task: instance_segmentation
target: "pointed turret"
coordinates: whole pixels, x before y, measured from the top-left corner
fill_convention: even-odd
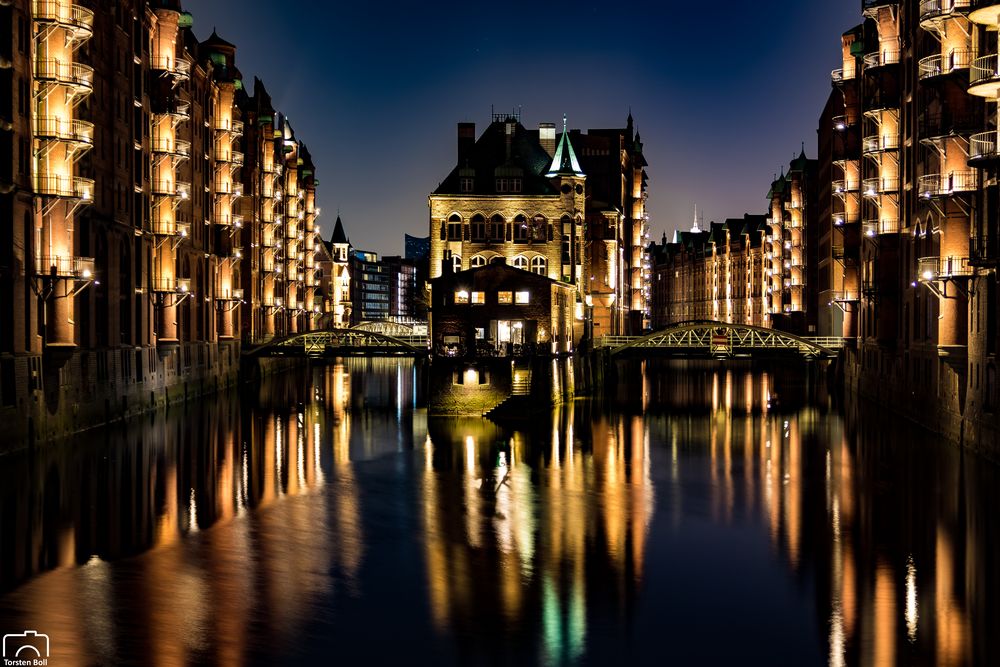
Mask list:
[[[338,213],[336,220],[332,238],[331,237],[331,242],[335,244],[349,244],[341,219]]]
[[[700,233],[701,231],[699,224],[699,221],[697,209],[697,205],[695,205],[693,227],[692,225],[691,232],[694,233]]]
[[[564,176],[581,177],[585,176],[580,165],[568,136],[566,115],[563,116],[564,126],[563,132],[553,158],[551,165],[546,175],[548,177]]]

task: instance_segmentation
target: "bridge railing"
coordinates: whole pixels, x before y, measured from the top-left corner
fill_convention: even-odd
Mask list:
[[[745,338],[749,347],[766,348],[794,348],[798,345],[791,339],[778,338],[783,332],[774,330],[775,337],[749,336],[749,332],[738,336],[733,329],[733,335],[727,335],[728,342],[737,347],[742,347]],[[684,348],[698,347],[702,346],[709,347],[710,332],[706,331],[699,331],[692,336],[686,336],[674,335],[675,341],[659,343],[650,343],[649,347]],[[646,337],[635,336],[605,335],[595,340],[594,348],[611,348],[615,349],[636,343]],[[813,345],[831,350],[842,349],[849,339],[842,337],[825,336],[827,337],[803,337],[802,339]]]

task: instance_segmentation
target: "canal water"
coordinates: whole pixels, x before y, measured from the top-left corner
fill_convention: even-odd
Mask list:
[[[225,394],[59,444],[0,458],[0,629],[5,635],[34,631],[48,635],[51,665],[308,664],[553,664],[1000,665],[999,467],[863,406],[837,408],[822,389],[822,373],[795,366],[768,367],[638,362],[620,366],[613,401],[577,401],[542,417],[500,426],[478,419],[428,419],[422,405],[422,370],[407,360],[356,359],[270,378],[254,392]]]

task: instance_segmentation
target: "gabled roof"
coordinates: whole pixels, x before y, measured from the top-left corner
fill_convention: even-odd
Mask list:
[[[567,130],[567,120],[564,114],[564,129],[559,143],[556,149],[552,162],[546,175],[547,177],[568,176],[583,177],[585,175],[580,166],[579,162],[569,139],[569,134]]]
[[[437,195],[497,195],[496,181],[500,172],[505,177],[518,177],[522,178],[521,195],[558,195],[558,191],[544,174],[550,163],[550,157],[539,142],[537,131],[530,131],[513,119],[510,123],[499,121],[491,123],[478,138],[467,157],[457,164],[432,194]],[[472,191],[463,191],[463,179],[472,179]],[[507,134],[507,124],[513,125],[511,136]]]

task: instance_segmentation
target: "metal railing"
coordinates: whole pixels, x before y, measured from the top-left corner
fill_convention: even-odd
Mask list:
[[[900,52],[898,48],[886,49],[863,56],[863,62],[866,69],[870,69],[898,63],[900,59]]]
[[[974,269],[970,264],[969,257],[951,256],[943,257],[926,257],[918,259],[918,278],[922,281],[928,282],[938,280],[945,280],[956,277],[965,277],[973,275]]]
[[[887,134],[885,135],[874,135],[863,138],[863,152],[870,153],[891,150],[895,150],[899,148],[899,135]]]
[[[94,139],[94,124],[86,121],[73,119],[66,120],[53,116],[35,116],[34,121],[34,129],[37,136],[68,141],[74,141],[92,146]]]
[[[860,300],[860,296],[857,291],[837,290],[839,291],[832,291],[831,302],[855,302]]]
[[[918,75],[920,79],[927,79],[952,73],[956,71],[970,69],[974,52],[969,49],[952,50],[948,55],[937,54],[923,58],[918,62]]]
[[[183,58],[168,56],[150,57],[151,69],[156,71],[167,72],[179,78],[190,78],[191,63]]]
[[[625,350],[659,349],[696,352],[700,350],[705,353],[727,355],[732,354],[735,349],[749,354],[756,350],[787,350],[810,356],[830,356],[832,350],[843,348],[847,339],[840,337],[800,337],[777,330],[744,325],[716,322],[683,323],[646,336],[626,336],[608,335],[597,338],[593,345],[598,348],[611,348],[614,354]]]
[[[891,234],[899,232],[898,220],[884,219],[869,219],[862,222],[862,232],[864,236],[871,238],[884,234]]]
[[[998,150],[998,131],[989,131],[972,135],[970,139],[969,160],[996,159],[1000,154]]]
[[[153,152],[170,154],[186,158],[190,158],[191,148],[191,143],[186,140],[173,140],[168,137],[160,137],[154,132],[151,143],[151,148]]]
[[[35,176],[35,191],[39,195],[72,198],[76,198],[86,201],[93,201],[95,180],[86,178],[51,175],[40,175]]]
[[[950,172],[946,174],[931,174],[920,176],[918,180],[918,195],[928,199],[933,197],[948,196],[958,192],[967,192],[976,190],[978,186],[978,171],[964,171]]]
[[[860,222],[860,213],[835,212],[833,215],[833,222],[834,226],[839,227]]]
[[[972,5],[972,0],[921,0],[919,10],[919,17],[921,22],[923,22],[947,15],[957,11],[962,12],[968,11]]]
[[[995,54],[978,57],[972,62],[969,87],[971,89],[979,85],[997,82],[1000,78],[1000,55]]]
[[[76,86],[89,90],[93,89],[94,70],[90,66],[75,62],[63,62],[53,58],[38,58],[35,63],[35,74],[38,79]]]
[[[92,279],[95,274],[95,260],[91,257],[75,257],[71,255],[65,256],[46,256],[36,257],[35,268],[38,275],[61,278],[76,278],[86,280]]]
[[[858,191],[859,187],[859,182],[856,180],[836,180],[832,181],[833,194],[844,194]]]
[[[899,188],[899,182],[898,178],[878,178],[864,179],[862,186],[862,190],[865,197],[876,197],[885,194],[893,194],[898,192]]]
[[[33,0],[32,6],[33,16],[38,21],[53,21],[65,26],[69,26],[89,33],[93,32],[94,15],[93,11],[69,0]]]
[[[833,83],[839,83],[855,79],[856,75],[856,68],[852,67],[840,68],[836,69],[831,72],[831,78]]]

